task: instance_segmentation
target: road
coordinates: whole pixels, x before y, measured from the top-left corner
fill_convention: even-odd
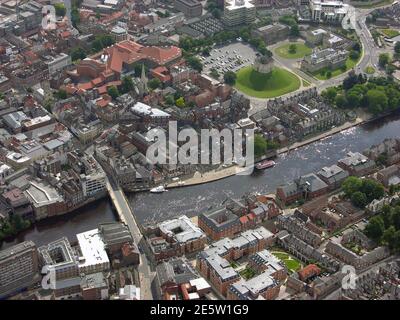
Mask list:
[[[150,263],[145,253],[144,252],[148,250],[147,245],[138,224],[135,219],[135,217],[122,189],[111,179],[107,179],[107,190],[109,191],[110,197],[120,217],[121,221],[125,223],[128,227],[136,244],[138,245],[140,252],[140,263],[138,267],[141,295],[141,300],[153,300],[153,297],[151,289],[151,284],[155,275],[150,268]]]

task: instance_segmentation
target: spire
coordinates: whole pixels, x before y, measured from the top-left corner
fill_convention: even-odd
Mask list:
[[[144,64],[142,64],[141,81],[142,86],[143,88],[143,92],[146,93],[148,92],[148,89],[147,84],[148,80],[146,76],[145,69],[145,68]]]

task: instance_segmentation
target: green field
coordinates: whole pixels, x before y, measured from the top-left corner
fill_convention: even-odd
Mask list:
[[[368,74],[373,74],[375,73],[375,69],[371,66],[370,65],[366,67],[364,71]]]
[[[346,70],[342,70],[341,68],[336,68],[338,69],[331,70],[331,77],[329,78],[333,78],[355,67],[360,59],[362,57],[360,56],[361,57],[357,60],[353,60],[348,57],[346,61]],[[318,70],[319,71],[313,73],[313,76],[320,80],[325,80],[329,79],[327,76],[328,69],[326,68],[322,68],[324,69]]]
[[[266,74],[257,72],[253,67],[249,66],[239,70],[237,73],[237,77],[235,87],[247,95],[259,98],[272,98],[286,94],[296,90],[300,87],[300,79],[294,74],[286,70],[279,68],[274,68],[270,73]]]
[[[289,272],[294,272],[298,271],[301,267],[302,266],[300,261],[293,257],[288,254],[289,253],[278,251],[271,251],[272,254],[282,261],[285,265]]]
[[[298,42],[295,43],[288,43],[281,46],[275,49],[275,53],[282,58],[289,59],[298,59],[303,58],[303,57],[312,53],[312,49],[305,45],[305,44]],[[296,50],[293,54],[289,52],[289,47],[293,44],[296,46]]]
[[[399,35],[400,35],[400,32],[396,30],[392,29],[378,29],[382,34],[389,38],[393,38]]]
[[[367,1],[366,0],[364,4],[356,4],[352,3],[353,6],[357,8],[365,8],[363,9],[379,7],[386,5],[388,5],[394,2],[394,0],[384,0],[373,3]]]

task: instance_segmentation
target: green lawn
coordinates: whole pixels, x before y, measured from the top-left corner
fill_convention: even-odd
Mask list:
[[[360,58],[356,60],[353,60],[349,57],[347,58],[346,63],[346,69],[344,70],[340,68],[339,68],[332,70],[331,71],[331,77],[329,78],[333,78],[355,67],[360,59],[361,58],[361,54],[360,57]],[[320,80],[326,80],[328,79],[327,74],[328,69],[326,68],[322,68],[324,69],[318,70],[319,71],[313,73],[313,76]]]
[[[301,267],[302,266],[300,261],[293,257],[288,254],[289,253],[277,251],[274,251],[270,252],[284,263],[289,272],[293,272],[298,271]]]
[[[296,90],[300,87],[300,79],[294,74],[286,70],[279,68],[274,68],[269,74],[259,73],[250,66],[238,70],[235,87],[247,95],[259,98],[271,98],[283,95]]]
[[[396,30],[392,29],[378,29],[379,31],[387,37],[389,38],[393,38],[399,35],[400,35],[400,32]]]
[[[370,65],[365,68],[365,72],[368,74],[373,74],[375,73],[375,69],[371,66]]]
[[[253,269],[249,268],[246,268],[240,272],[240,274],[243,278],[247,280],[253,278],[256,274],[256,273]]]
[[[366,9],[369,8],[380,7],[386,5],[388,5],[394,2],[394,0],[384,0],[373,3],[372,3],[368,1],[365,1],[365,4],[359,4],[355,5],[354,2],[352,5],[357,8],[362,8]]]
[[[275,49],[275,53],[282,58],[289,59],[298,59],[303,58],[303,57],[312,53],[312,49],[305,45],[305,44],[298,42],[294,43],[288,43],[281,46]],[[289,53],[289,49],[292,44],[294,44],[297,50],[293,53]]]

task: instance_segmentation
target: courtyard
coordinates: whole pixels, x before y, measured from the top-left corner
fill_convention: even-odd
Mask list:
[[[271,251],[272,254],[278,258],[284,263],[286,267],[290,274],[297,271],[300,270],[302,266],[301,262],[287,253],[283,251]]]
[[[286,43],[281,46],[277,47],[274,51],[279,57],[286,59],[300,59],[312,53],[312,49],[307,46],[303,43],[299,42],[293,42],[291,43]],[[296,50],[292,51],[290,50],[292,46]]]

